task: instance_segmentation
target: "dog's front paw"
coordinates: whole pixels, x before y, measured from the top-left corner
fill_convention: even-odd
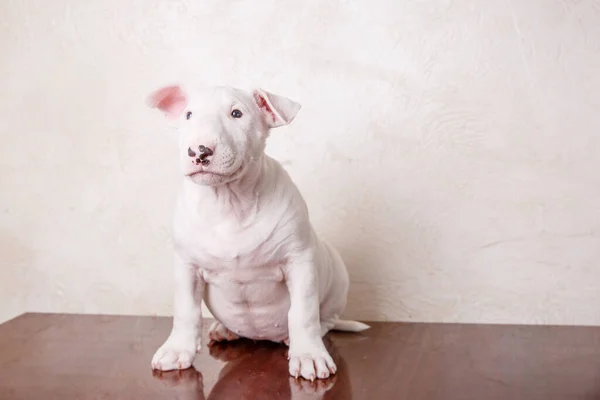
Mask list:
[[[312,381],[316,378],[325,379],[331,375],[336,373],[337,369],[336,365],[324,346],[305,346],[298,348],[294,348],[293,341],[289,351],[289,374],[297,379],[299,376]]]
[[[334,375],[327,379],[320,379],[315,381],[311,381],[295,379],[290,377],[290,390],[291,394],[290,398],[294,400],[299,399],[322,399],[325,395],[335,384],[337,377]]]
[[[193,340],[184,340],[169,338],[156,352],[153,357],[151,365],[153,369],[164,371],[174,370],[178,369],[180,370],[189,368],[193,362],[196,354],[200,349]]]

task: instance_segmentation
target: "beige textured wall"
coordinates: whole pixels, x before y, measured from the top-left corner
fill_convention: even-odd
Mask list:
[[[176,142],[162,117],[144,106],[144,96],[155,87],[178,79],[246,87],[257,85],[300,101],[304,107],[293,125],[273,133],[267,152],[283,161],[304,194],[318,231],[341,249],[349,265],[353,283],[347,316],[366,319],[573,324],[600,324],[600,2],[591,0],[273,1],[74,0],[0,1],[0,321],[27,310],[102,313],[169,314],[171,309],[169,222],[178,181]]]

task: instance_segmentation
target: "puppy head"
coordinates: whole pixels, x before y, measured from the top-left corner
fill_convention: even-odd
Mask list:
[[[289,124],[297,114],[301,106],[290,99],[259,89],[248,92],[228,87],[217,87],[197,89],[190,89],[177,85],[173,85],[157,89],[148,96],[147,104],[162,111],[168,119],[178,121],[179,148],[181,169],[186,178],[198,184],[213,186],[231,182],[241,177],[253,164],[258,162],[262,156],[270,129]]]

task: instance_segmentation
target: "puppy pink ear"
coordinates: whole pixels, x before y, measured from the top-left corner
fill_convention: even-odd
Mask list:
[[[149,107],[156,108],[164,112],[168,119],[177,119],[185,109],[187,105],[187,97],[179,85],[172,85],[165,87],[156,90],[149,95],[146,100],[146,103]]]
[[[270,93],[260,89],[256,89],[253,93],[254,100],[258,108],[259,108],[269,127],[272,128],[290,124],[300,109],[301,105],[287,98]]]

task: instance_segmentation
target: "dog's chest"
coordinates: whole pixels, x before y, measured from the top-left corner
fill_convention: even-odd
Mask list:
[[[281,241],[277,239],[278,235],[273,226],[262,222],[242,224],[234,220],[226,220],[209,226],[198,224],[193,225],[188,222],[176,237],[177,245],[191,262],[199,267],[207,283],[213,283],[217,284],[221,282],[241,283],[264,282],[279,282],[283,280],[281,268],[285,262],[285,258]]]

